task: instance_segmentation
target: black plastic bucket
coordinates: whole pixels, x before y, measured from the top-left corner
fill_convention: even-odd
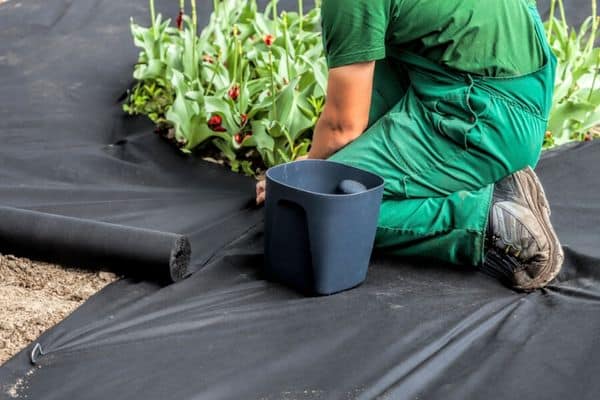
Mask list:
[[[305,160],[280,165],[269,169],[266,174],[267,187],[265,230],[265,264],[267,276],[305,293],[326,295],[349,289],[365,281],[375,236],[384,183],[381,177],[363,170],[335,162],[323,160]],[[354,187],[364,185],[362,192],[349,194],[339,194],[340,183],[346,180],[354,181]]]

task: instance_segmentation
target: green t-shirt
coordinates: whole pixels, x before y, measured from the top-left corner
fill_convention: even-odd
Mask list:
[[[379,60],[393,55],[394,51],[405,50],[418,54],[438,63],[459,70],[489,76],[514,76],[532,72],[541,67],[544,61],[543,49],[537,37],[534,23],[525,0],[322,0],[322,27],[328,64],[332,68],[355,63]]]

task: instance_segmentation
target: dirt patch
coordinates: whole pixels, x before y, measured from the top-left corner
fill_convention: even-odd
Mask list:
[[[92,295],[118,278],[115,274],[107,272],[95,272],[74,268],[67,268],[51,264],[33,261],[23,258],[0,254],[0,365],[34,340],[42,333],[63,319]]]

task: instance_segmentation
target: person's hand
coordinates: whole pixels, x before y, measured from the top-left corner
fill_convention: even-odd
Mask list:
[[[258,205],[262,204],[265,200],[266,196],[266,181],[264,177],[256,183],[256,204]],[[308,159],[308,154],[299,157],[297,157],[295,161],[305,160]]]
[[[267,180],[263,179],[256,183],[256,204],[258,205],[262,204],[265,200],[266,194],[266,181]]]

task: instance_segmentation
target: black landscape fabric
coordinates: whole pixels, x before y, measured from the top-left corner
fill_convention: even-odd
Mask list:
[[[6,254],[15,254],[48,261],[59,262],[66,265],[83,265],[89,268],[110,265],[113,269],[142,278],[152,278],[162,282],[171,282],[181,280],[187,276],[191,250],[187,236],[102,222],[9,207],[0,207],[0,252]]]
[[[265,281],[262,275],[262,210],[252,207],[253,181],[197,159],[185,157],[164,143],[142,119],[124,118],[117,100],[131,81],[131,71],[137,55],[128,33],[129,15],[143,22],[148,14],[146,1],[113,2],[52,0],[7,1],[0,4],[0,205],[6,207],[188,236],[192,248],[191,277],[168,286],[131,277],[108,286],[35,342],[41,345],[36,366],[29,362],[34,343],[0,368],[0,398],[104,400],[109,399],[515,399],[597,399],[600,393],[600,276],[600,142],[574,145],[545,155],[538,169],[553,207],[552,219],[565,246],[566,264],[558,280],[544,290],[528,294],[515,293],[472,269],[443,265],[435,261],[375,256],[366,282],[359,288],[328,297],[307,298],[277,284]],[[587,0],[567,3],[570,15],[587,15]],[[177,3],[163,1],[158,9],[175,16]],[[210,1],[201,1],[200,14],[206,21]]]

